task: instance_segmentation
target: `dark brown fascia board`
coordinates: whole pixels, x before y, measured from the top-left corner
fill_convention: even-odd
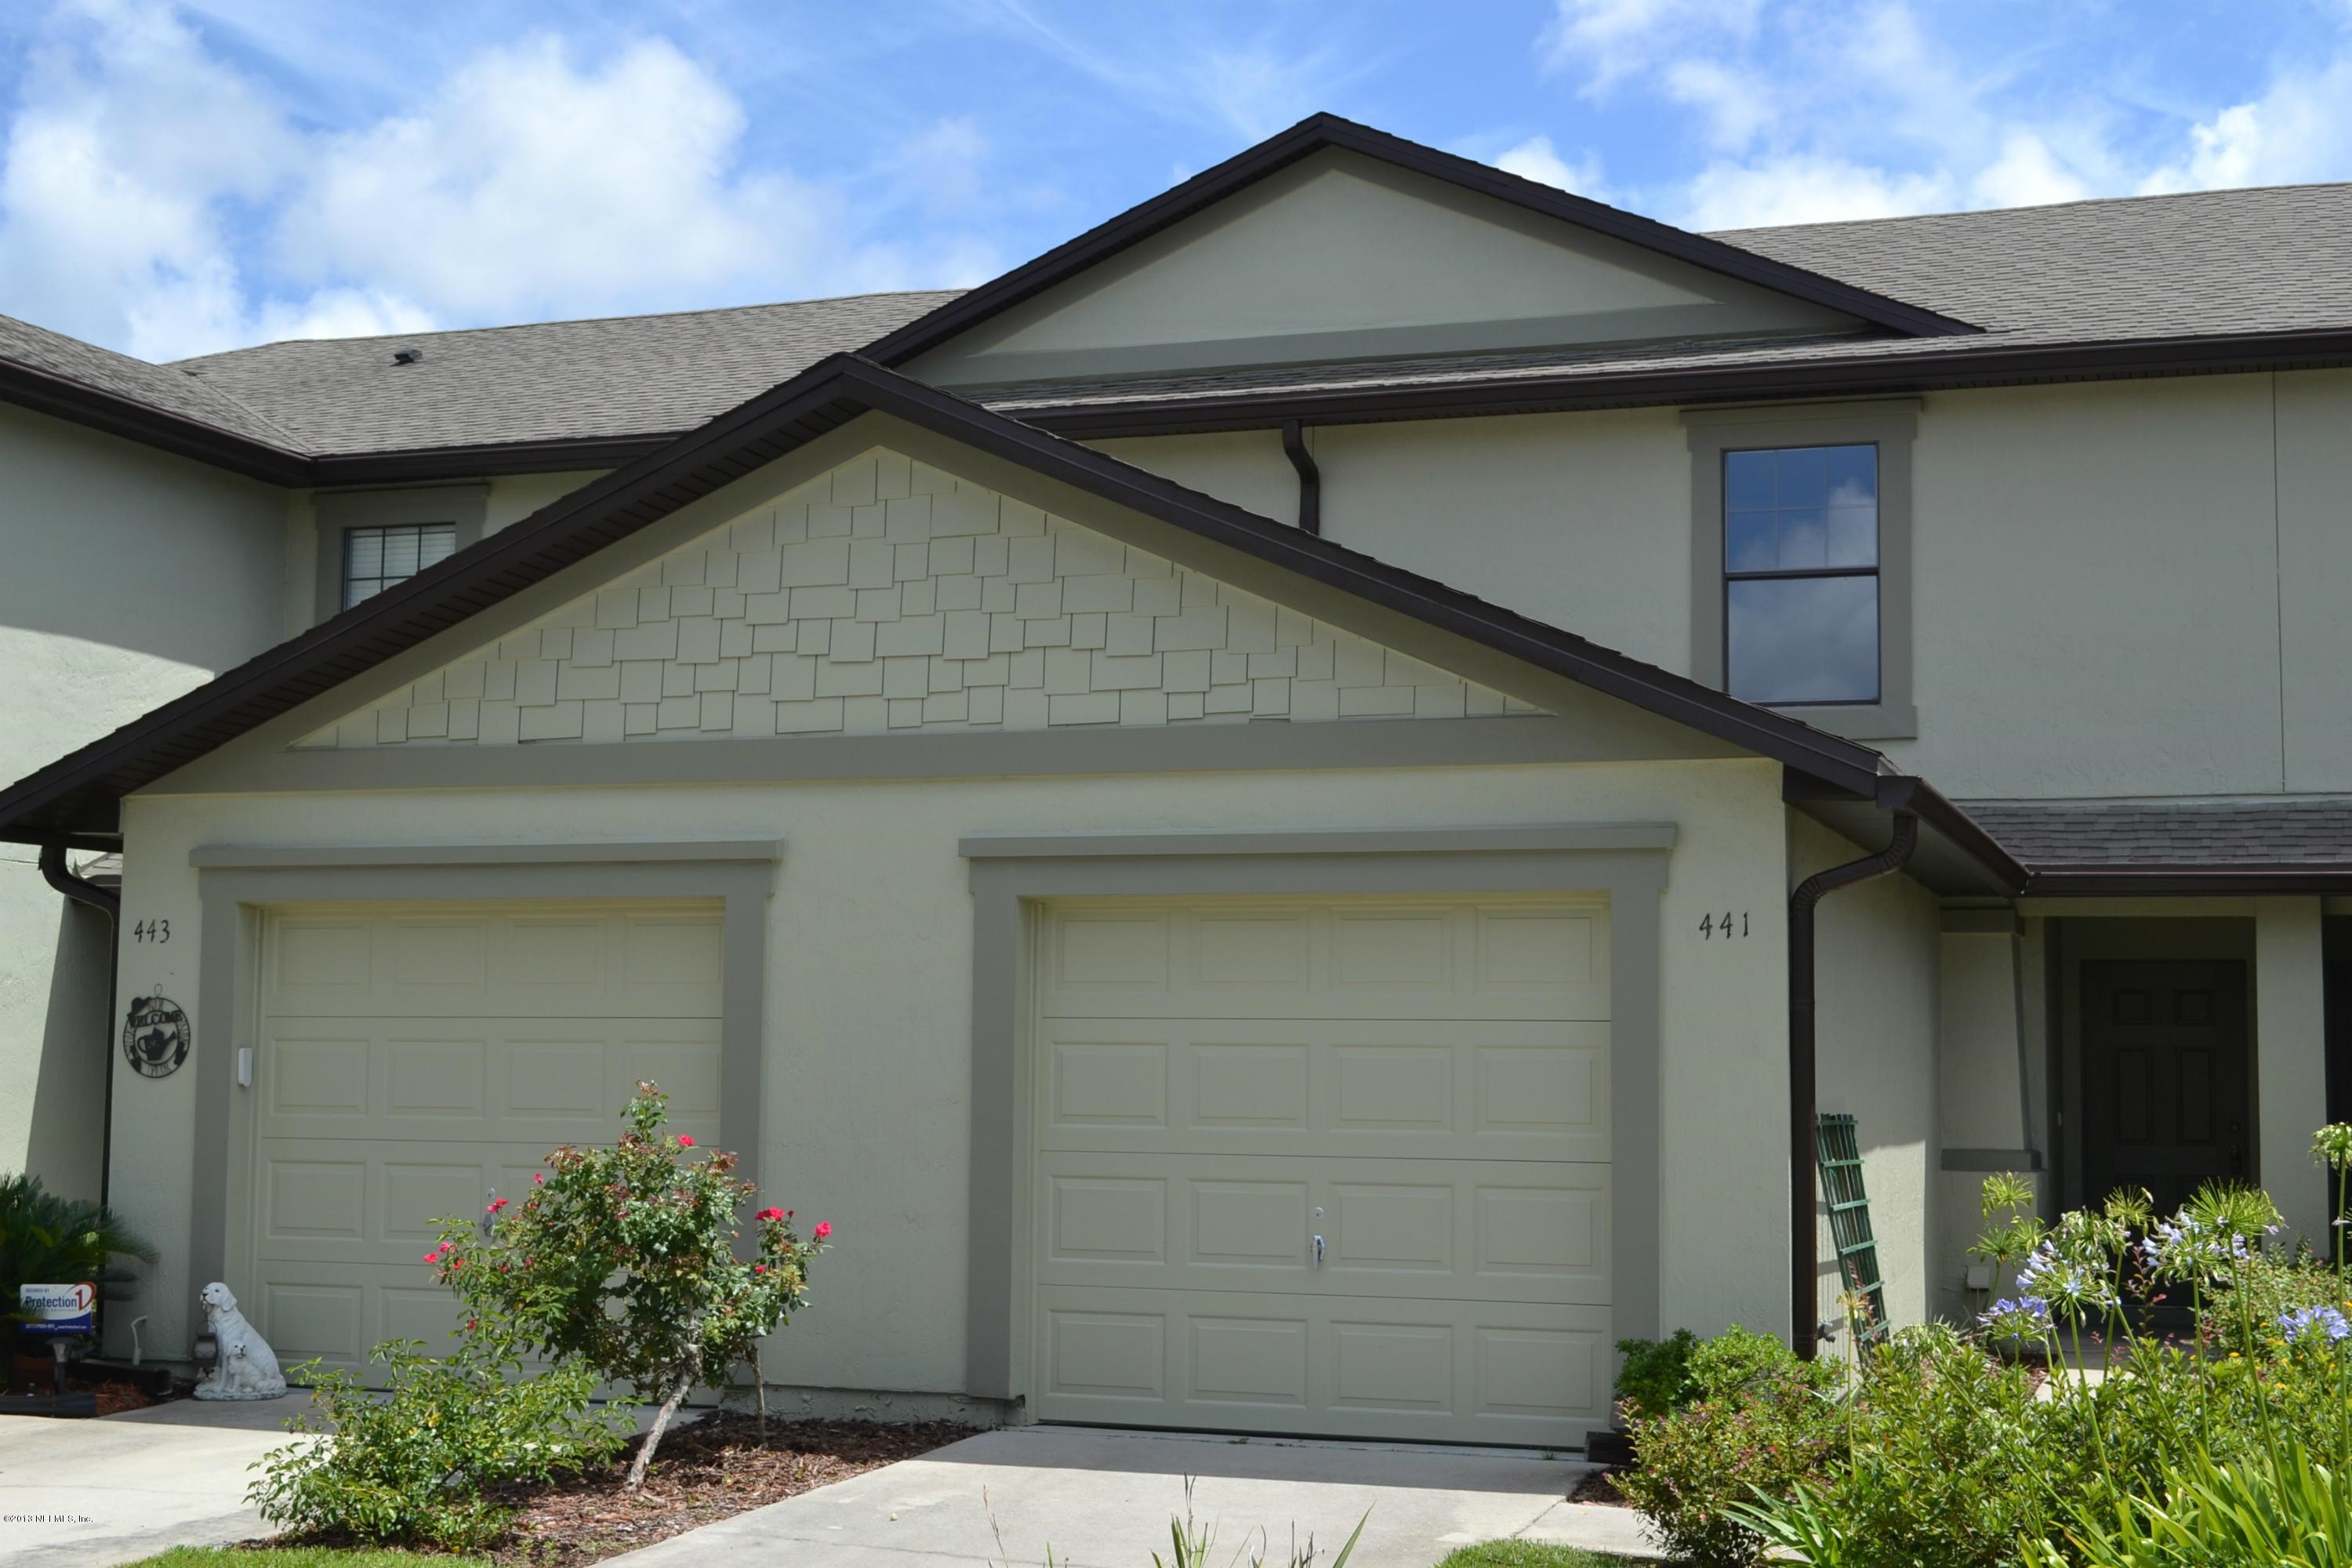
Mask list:
[[[457,446],[395,451],[321,456],[310,460],[307,483],[320,488],[471,479],[487,476],[625,467],[664,450],[686,431],[614,437]]]
[[[308,459],[301,454],[266,444],[93,385],[0,357],[0,399],[262,481],[291,486],[305,483]]]
[[[1629,242],[1717,272],[1815,302],[1906,335],[1940,336],[1978,332],[1972,324],[1412,142],[1329,113],[1318,113],[878,339],[860,353],[893,368],[1309,155],[1328,149],[1348,151]]]
[[[2352,328],[2112,341],[2006,349],[1991,346],[1796,363],[1569,374],[1494,379],[1432,386],[1391,386],[1074,404],[1019,410],[1013,417],[1076,440],[1278,427],[1286,422],[1343,424],[1575,410],[1584,408],[1903,393],[1975,385],[2327,366],[2352,363]]]
[[[2352,862],[2216,865],[2147,865],[2125,868],[2090,866],[2032,870],[2022,890],[2022,896],[2063,898],[2305,895],[2352,892]]]
[[[887,413],[1308,579],[1337,588],[1782,763],[1833,787],[1868,794],[1887,768],[1877,752],[1742,702],[1688,679],[1184,488],[854,356],[837,355],[671,444],[662,454],[607,475],[403,584],[265,653],[0,792],[0,839],[32,842],[63,834],[108,834],[118,829],[120,797],[650,523],[865,411]]]

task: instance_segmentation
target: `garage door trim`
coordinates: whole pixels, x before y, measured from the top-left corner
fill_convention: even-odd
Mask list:
[[[233,1199],[248,1189],[255,1116],[251,1093],[234,1085],[235,1053],[257,1043],[261,910],[306,903],[719,900],[724,906],[721,1049],[722,1141],[742,1156],[740,1175],[759,1179],[767,913],[783,849],[782,841],[729,842],[717,846],[517,845],[499,847],[495,863],[467,859],[487,847],[414,847],[405,865],[371,860],[393,847],[237,850],[242,864],[201,866],[198,872],[202,915],[193,1068],[197,1114],[190,1215],[190,1289],[228,1275]],[[626,859],[611,858],[616,847],[631,851]]]
[[[1039,904],[1066,898],[1311,897],[1604,892],[1611,905],[1612,1122],[1616,1150],[1612,1199],[1613,1337],[1654,1337],[1658,1328],[1663,1126],[1659,1059],[1659,910],[1672,836],[1654,822],[1517,827],[1526,847],[1491,829],[1411,829],[1349,832],[1344,851],[1315,834],[1249,836],[1250,852],[1237,852],[1234,835],[1155,835],[1147,847],[1131,836],[982,837],[967,839],[974,921],[966,1394],[1011,1401],[1027,1393],[1027,1163],[1034,1138],[1027,1060],[1028,971]],[[1578,840],[1609,847],[1557,848]]]

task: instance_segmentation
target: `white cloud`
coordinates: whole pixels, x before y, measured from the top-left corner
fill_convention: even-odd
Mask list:
[[[25,98],[8,129],[0,178],[0,287],[9,309],[76,335],[148,354],[222,345],[237,332],[242,309],[223,215],[231,204],[262,201],[281,183],[291,140],[247,79],[205,57],[194,35],[171,14],[119,0],[83,0],[62,8],[29,62]]]
[[[1976,174],[1970,183],[1970,197],[1976,205],[2001,207],[2045,205],[2083,199],[2092,194],[2091,187],[2061,160],[2041,135],[2030,131],[2015,130],[2007,136],[1997,157]]]
[[[1590,153],[1572,163],[1559,155],[1549,137],[1539,135],[1521,142],[1494,159],[1494,165],[1508,173],[1596,199],[1605,199],[1601,194],[1605,189],[1599,158]]]
[[[2352,53],[2315,69],[2297,69],[2279,77],[2260,99],[2224,109],[2190,127],[2188,146],[2180,155],[2147,174],[2139,188],[2149,193],[2342,179],[2352,167]]]
[[[1753,37],[1764,0],[1556,0],[1556,12],[1538,40],[1541,65],[1549,71],[1581,71],[1593,89],[1603,89],[1627,75],[1701,43]]]
[[[1795,154],[1763,157],[1746,163],[1711,163],[1688,184],[1682,223],[1702,230],[1779,226],[1901,216],[1951,206],[1954,194],[1948,177],[1937,173],[1901,174],[1832,156]]]
[[[746,117],[724,86],[666,41],[639,42],[604,62],[582,65],[561,39],[544,35],[470,59],[415,110],[327,141],[279,224],[280,254],[292,275],[324,287],[370,279],[436,312],[473,319],[698,304],[784,277],[824,276],[848,237],[839,199],[782,173],[740,171],[734,158]]]
[[[745,157],[746,110],[723,81],[667,40],[639,38],[590,58],[552,34],[476,51],[393,113],[337,132],[302,126],[268,88],[222,59],[168,0],[63,0],[47,21],[0,161],[0,309],[142,357],[165,360],[278,337],[344,335],[973,281],[1002,269],[992,246],[952,230],[877,244],[871,234],[882,212],[985,213],[987,141],[971,120],[941,119],[909,138],[863,181],[856,212],[840,191]]]

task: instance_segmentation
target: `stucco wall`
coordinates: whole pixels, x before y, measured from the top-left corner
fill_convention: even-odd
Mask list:
[[[201,1050],[230,1048],[230,1021],[207,1013],[196,968],[197,879],[187,853],[202,843],[309,844],[786,837],[770,928],[766,1180],[783,1203],[837,1225],[840,1246],[820,1272],[817,1302],[767,1362],[772,1379],[832,1386],[952,1391],[961,1376],[972,913],[958,837],[976,832],[1254,831],[1665,819],[1680,825],[1663,900],[1665,1321],[1711,1331],[1733,1321],[1778,1327],[1786,1232],[1778,1184],[1784,952],[1777,920],[1763,919],[1748,942],[1705,943],[1696,934],[1701,910],[1727,903],[1765,914],[1780,907],[1785,871],[1776,766],[1744,761],[870,784],[138,798],[130,803],[134,918],[166,914],[191,932],[162,957],[142,952],[140,974],[189,1002]],[[185,1233],[198,1073],[131,1083],[117,1098],[116,1192],[166,1244]],[[173,1251],[141,1309],[154,1315],[152,1341],[185,1343],[186,1261]]]
[[[1914,637],[1917,739],[1873,742],[1957,798],[2231,795],[2352,789],[2352,697],[2338,674],[2352,657],[2352,630],[2333,589],[2352,567],[2352,371],[2318,371],[1945,392],[1925,396],[1915,452]],[[1675,410],[1646,409],[1324,427],[1313,433],[1327,536],[1680,672],[1690,667],[1690,459]],[[1183,439],[1228,442],[1231,479],[1197,453],[1141,439],[1118,443],[1118,456],[1283,518],[1296,500],[1276,506],[1237,436]]]
[[[0,534],[7,563],[0,577],[0,773],[15,780],[124,723],[276,640],[283,492],[44,416],[0,405]],[[99,1106],[103,1089],[104,943],[64,913],[64,900],[39,879],[31,847],[0,846],[0,1172],[30,1167],[60,1190],[97,1194]]]
[[[1931,1313],[1930,1270],[1936,1253],[1938,904],[1932,892],[1897,874],[1842,889],[1824,900],[1816,910],[1817,1108],[1855,1115],[1888,1314],[1895,1324],[1917,1323]],[[1817,871],[1869,853],[1793,810],[1789,814],[1790,886]],[[1824,1210],[1820,1217],[1822,1319],[1843,1321],[1835,1256]]]

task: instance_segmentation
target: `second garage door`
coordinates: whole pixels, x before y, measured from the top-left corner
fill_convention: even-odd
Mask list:
[[[1552,901],[1075,902],[1045,910],[1036,972],[1034,1408],[1045,1419],[1493,1443],[1573,1445],[1607,1415],[1611,1369],[1608,922],[1600,900]]]
[[[417,1337],[436,1350],[454,1323],[452,1299],[421,1261],[440,1215],[479,1215],[493,1193],[521,1194],[553,1147],[614,1142],[621,1110],[642,1079],[670,1095],[671,1129],[714,1145],[719,1132],[722,911],[717,904],[494,904],[305,907],[273,912],[264,921],[256,1142],[247,1226],[254,1291],[245,1306],[287,1365],[316,1354],[336,1367],[359,1365],[369,1347],[391,1337]]]

